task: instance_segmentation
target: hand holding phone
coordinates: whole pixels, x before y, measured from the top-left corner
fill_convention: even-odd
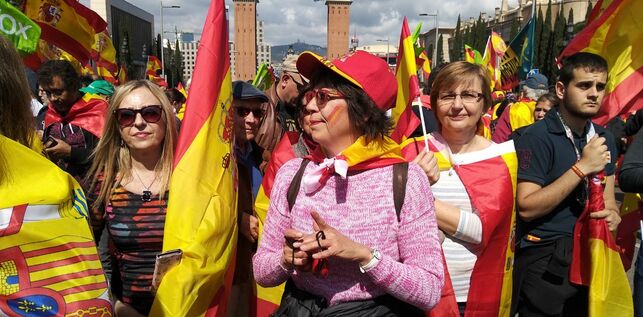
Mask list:
[[[155,292],[157,290],[164,276],[168,271],[179,263],[180,263],[182,256],[182,250],[177,249],[167,251],[156,256],[155,267],[153,275],[152,284],[152,288]]]
[[[55,146],[59,143],[51,136],[49,136],[44,143],[44,147],[46,148],[50,148]]]

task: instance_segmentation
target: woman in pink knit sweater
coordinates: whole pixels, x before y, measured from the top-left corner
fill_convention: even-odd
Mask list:
[[[331,61],[309,52],[302,53],[296,65],[301,74],[311,79],[311,90],[305,94],[306,110],[310,115],[312,136],[321,148],[304,159],[293,159],[279,169],[271,194],[271,203],[259,248],[253,260],[254,274],[258,284],[268,288],[288,281],[281,305],[275,316],[423,316],[423,311],[431,309],[438,301],[444,281],[444,274],[432,196],[427,176],[418,165],[411,163],[406,168],[398,145],[387,136],[393,123],[384,113],[395,104],[397,88],[396,80],[382,59],[362,51]]]

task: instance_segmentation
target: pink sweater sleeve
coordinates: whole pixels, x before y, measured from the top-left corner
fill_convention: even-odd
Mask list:
[[[444,271],[435,213],[433,198],[427,178],[420,168],[414,164],[409,164],[409,172],[405,199],[401,214],[401,220],[398,233],[398,242],[400,263],[384,253],[382,256],[382,260],[372,269],[365,273],[379,286],[385,289],[390,294],[404,301],[426,310],[431,309],[439,301],[444,281]]]
[[[294,159],[289,161],[281,167],[277,173],[270,197],[270,205],[263,229],[263,233],[259,242],[259,247],[253,259],[253,272],[257,283],[264,287],[273,287],[281,284],[287,280],[290,274],[281,265],[281,261],[283,253],[284,235],[284,231],[291,227],[291,222],[290,213],[288,209],[287,194],[288,188],[301,163],[301,159]]]

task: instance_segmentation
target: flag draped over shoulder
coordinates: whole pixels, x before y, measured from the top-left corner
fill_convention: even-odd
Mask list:
[[[87,219],[88,209],[83,191],[75,180],[37,152],[0,135],[0,153],[3,162],[2,179],[0,187],[0,316],[113,316],[106,280]]]
[[[578,52],[588,52],[598,54],[607,60],[609,71],[607,85],[601,108],[593,120],[596,124],[604,125],[619,114],[633,111],[643,108],[643,89],[640,88],[643,81],[643,26],[640,22],[640,14],[643,10],[643,1],[637,0],[613,0],[600,14],[579,33],[573,39],[560,55],[558,60],[562,61],[566,57]]]
[[[74,0],[35,0],[26,2],[24,13],[41,27],[41,38],[46,41],[59,47],[72,55],[84,65],[91,58],[92,48],[95,41],[95,34],[102,32],[106,29],[107,23],[95,12],[86,7],[79,2]]]
[[[414,114],[411,107],[412,102],[419,97],[420,93],[419,84],[417,76],[417,69],[414,45],[406,17],[403,21],[398,51],[398,55],[396,71],[396,78],[398,85],[397,97],[395,106],[392,110],[391,116],[394,122],[395,127],[391,136],[396,142],[400,142],[410,136],[420,123],[418,118]]]
[[[579,217],[574,228],[574,237],[573,254],[570,268],[569,279],[571,283],[588,286],[589,304],[589,316],[633,316],[633,305],[630,287],[619,253],[619,249],[604,219],[594,219],[589,216],[591,212],[601,211],[605,209],[601,180],[604,175],[593,175],[589,182],[589,198],[584,211]]]
[[[39,26],[19,10],[5,0],[0,0],[0,11],[3,15],[3,27],[0,28],[0,34],[12,42],[18,51],[25,54],[33,53],[36,49],[40,38],[41,30]]]
[[[231,143],[233,135],[231,113],[231,77],[224,0],[211,1],[197,57],[191,87],[199,94],[190,94],[174,158],[174,168],[169,187],[169,202],[164,235],[163,250],[180,249],[184,252],[180,263],[165,275],[158,290],[150,316],[225,316],[228,297],[232,281],[237,239],[236,195],[234,175],[235,161],[231,151]]]
[[[441,171],[452,169],[458,174],[465,187],[473,205],[479,214],[482,225],[482,240],[478,247],[478,257],[472,272],[465,316],[499,316],[510,317],[514,250],[515,210],[515,196],[517,180],[517,158],[512,142],[495,144],[484,150],[477,152],[466,161],[456,165],[451,164],[446,143],[439,134],[429,134],[427,137],[430,150],[435,154]],[[443,289],[441,301],[430,312],[430,316],[440,316],[459,317],[458,309],[450,280],[447,280]],[[406,140],[402,145],[402,153],[407,160],[411,160],[424,150],[424,137]]]

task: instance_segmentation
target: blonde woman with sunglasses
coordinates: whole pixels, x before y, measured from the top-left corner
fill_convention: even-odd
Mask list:
[[[111,100],[107,114],[104,133],[94,153],[93,165],[90,170],[93,192],[98,196],[93,207],[97,219],[105,219],[111,246],[110,250],[113,270],[112,283],[112,291],[116,299],[115,308],[116,316],[147,316],[154,299],[151,283],[156,253],[160,253],[162,249],[163,231],[167,206],[168,188],[177,133],[173,110],[169,101],[161,88],[147,80],[129,81],[117,89]]]

